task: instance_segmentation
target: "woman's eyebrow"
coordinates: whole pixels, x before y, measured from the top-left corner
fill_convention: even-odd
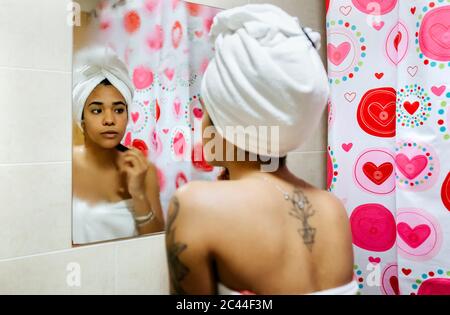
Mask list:
[[[104,104],[103,102],[95,101],[93,102],[92,102],[87,106],[95,105],[99,106],[103,106]],[[118,102],[113,102],[112,106],[117,106],[121,105],[128,106],[122,101],[116,101]]]
[[[98,101],[93,101],[95,102],[91,102],[88,106],[95,105],[101,105],[99,106],[103,105],[103,103]]]

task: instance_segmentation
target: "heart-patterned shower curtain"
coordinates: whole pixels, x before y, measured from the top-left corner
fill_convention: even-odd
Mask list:
[[[148,158],[157,166],[163,210],[167,214],[168,203],[175,190],[190,180],[199,179],[211,180],[217,176],[217,171],[204,162],[201,135],[201,122],[203,114],[199,99],[200,85],[203,74],[213,54],[213,45],[207,40],[214,16],[218,13],[218,9],[177,0],[129,0],[125,1],[103,0],[98,4],[96,23],[96,37],[99,42],[112,48],[127,65],[135,87],[135,97],[131,109],[131,118],[123,144],[137,146],[148,154]]]
[[[342,200],[348,212],[351,224],[355,254],[354,273],[362,294],[399,294],[410,295],[433,294],[450,294],[450,60],[450,0],[327,0],[327,47],[329,78],[332,91],[329,103],[328,189]]]

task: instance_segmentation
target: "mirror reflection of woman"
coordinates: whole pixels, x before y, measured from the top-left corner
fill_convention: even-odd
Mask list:
[[[83,244],[125,238],[162,231],[164,227],[164,223],[159,196],[159,188],[156,167],[148,161],[144,153],[135,148],[118,149],[121,141],[124,137],[129,119],[129,107],[132,101],[133,89],[126,67],[109,48],[90,48],[78,54],[74,72],[74,84],[73,95],[74,119],[84,134],[84,144],[73,147],[73,244]]]
[[[215,55],[203,77],[202,92],[204,114],[203,121],[203,141],[206,159],[214,166],[223,167],[226,171],[217,182],[191,182],[177,191],[171,201],[168,212],[166,243],[172,294],[357,294],[358,284],[353,279],[353,252],[350,228],[346,211],[339,199],[291,173],[286,165],[287,154],[302,145],[317,128],[326,105],[329,92],[327,75],[316,49],[320,44],[320,34],[300,26],[297,20],[273,5],[249,5],[220,12],[215,18],[211,31],[212,39],[215,43]],[[272,137],[271,132],[255,135],[237,128],[227,135],[226,127],[279,127],[279,137]],[[207,150],[211,141],[224,147],[223,157],[217,150]],[[237,159],[239,152],[245,156],[245,161]],[[270,173],[262,172],[277,165]],[[239,136],[248,141],[238,143]],[[204,130],[215,130],[215,135]],[[258,157],[253,162],[249,156]]]

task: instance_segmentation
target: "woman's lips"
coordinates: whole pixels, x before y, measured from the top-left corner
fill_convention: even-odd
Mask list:
[[[113,139],[117,137],[118,133],[108,132],[106,133],[102,133],[101,135],[106,138],[111,139]]]

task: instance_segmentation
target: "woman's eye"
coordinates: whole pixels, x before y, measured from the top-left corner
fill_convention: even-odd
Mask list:
[[[126,110],[122,108],[115,110],[120,114],[121,114]]]
[[[100,113],[101,111],[101,109],[93,109],[91,112],[91,113],[96,114]]]

